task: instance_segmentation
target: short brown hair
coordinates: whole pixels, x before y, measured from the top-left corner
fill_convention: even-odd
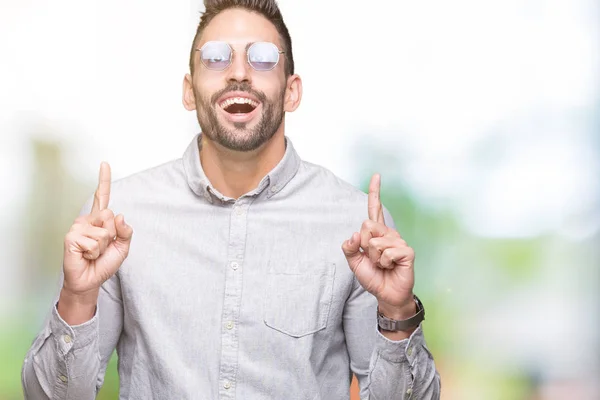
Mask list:
[[[276,0],[204,0],[205,10],[201,17],[192,45],[190,53],[189,65],[192,75],[194,70],[194,65],[193,61],[197,42],[206,27],[215,16],[228,9],[237,8],[244,9],[262,15],[274,25],[278,32],[282,41],[285,58],[285,70],[286,76],[294,75],[294,63],[293,59],[291,38],[278,6]]]

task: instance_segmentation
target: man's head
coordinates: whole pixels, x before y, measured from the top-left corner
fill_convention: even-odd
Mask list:
[[[301,80],[294,72],[291,39],[275,0],[205,0],[206,11],[202,16],[190,53],[190,74],[185,76],[183,103],[188,110],[195,110],[203,133],[210,139],[229,149],[239,151],[249,151],[257,149],[278,132],[283,133],[284,112],[294,111],[299,105],[302,92]]]
[[[192,76],[194,74],[195,62],[195,53],[201,36],[206,27],[212,20],[216,16],[227,9],[238,8],[243,9],[260,14],[273,24],[279,34],[286,61],[285,70],[287,76],[294,75],[294,64],[291,38],[288,30],[278,6],[275,0],[204,0],[205,11],[202,15],[194,38],[190,53],[189,65]]]

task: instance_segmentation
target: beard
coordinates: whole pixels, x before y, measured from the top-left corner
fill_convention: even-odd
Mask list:
[[[213,141],[230,150],[246,152],[256,150],[273,137],[281,125],[284,115],[283,101],[285,94],[285,88],[275,100],[269,101],[264,93],[255,90],[246,82],[235,82],[208,98],[202,96],[194,89],[196,100],[197,118],[203,134]],[[241,91],[249,93],[256,97],[262,105],[262,112],[258,121],[253,128],[249,128],[247,122],[233,122],[235,130],[228,129],[218,120],[216,107],[220,107],[216,101],[225,94],[232,91]]]

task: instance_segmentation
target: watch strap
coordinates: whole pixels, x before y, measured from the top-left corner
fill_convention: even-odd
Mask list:
[[[413,295],[417,308],[416,314],[409,318],[404,320],[394,320],[389,318],[385,316],[377,310],[377,315],[378,325],[382,330],[389,331],[403,331],[411,329],[419,325],[425,318],[425,310],[423,305],[419,298],[415,295]]]

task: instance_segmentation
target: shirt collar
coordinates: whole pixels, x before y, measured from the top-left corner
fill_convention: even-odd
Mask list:
[[[204,197],[207,201],[212,202],[212,196],[215,196],[223,201],[229,201],[234,200],[219,193],[212,185],[206,176],[201,165],[200,158],[200,153],[201,133],[195,136],[185,151],[183,157],[183,164],[188,184],[193,192],[197,195]],[[269,199],[279,192],[294,176],[297,172],[300,166],[301,160],[294,148],[290,139],[285,137],[286,148],[282,160],[264,177],[256,188],[245,195],[246,196],[259,195],[263,190],[267,190],[267,198]]]

